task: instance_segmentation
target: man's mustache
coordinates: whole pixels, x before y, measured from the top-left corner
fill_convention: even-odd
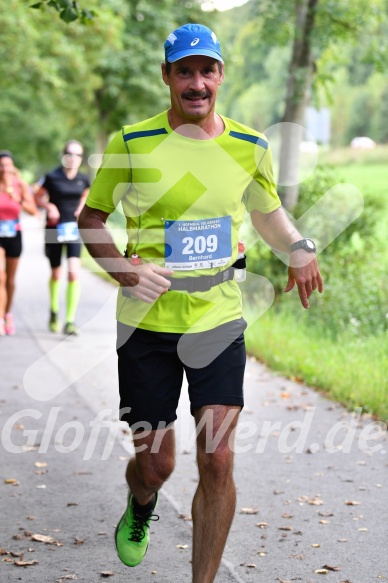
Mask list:
[[[204,91],[198,92],[191,90],[184,92],[182,95],[183,98],[190,99],[203,99],[208,98],[210,97],[210,93],[208,91]]]

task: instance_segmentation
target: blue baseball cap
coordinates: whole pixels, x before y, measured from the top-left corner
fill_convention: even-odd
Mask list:
[[[175,30],[169,35],[164,45],[165,51],[165,60],[171,63],[188,56],[198,55],[211,57],[223,63],[220,45],[215,33],[205,26],[198,24],[186,24]]]

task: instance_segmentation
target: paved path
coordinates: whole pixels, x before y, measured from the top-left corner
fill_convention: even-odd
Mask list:
[[[35,583],[76,580],[90,583],[104,580],[103,572],[113,573],[108,579],[114,582],[190,583],[191,524],[190,505],[197,481],[192,423],[186,395],[183,391],[176,428],[178,460],[175,472],[162,491],[158,510],[161,520],[153,524],[150,549],[142,565],[128,570],[117,558],[113,542],[113,530],[125,506],[126,491],[124,470],[132,448],[126,425],[117,420],[118,398],[114,342],[115,331],[114,314],[115,292],[113,286],[90,273],[82,271],[82,296],[78,318],[83,333],[76,339],[48,333],[48,266],[43,254],[43,233],[37,219],[24,219],[24,253],[20,266],[14,311],[18,335],[0,339],[1,378],[0,413],[2,433],[0,489],[1,520],[0,543],[1,549],[0,581]],[[306,387],[275,375],[251,358],[247,366],[245,390],[246,406],[241,415],[236,450],[237,510],[216,583],[262,583],[299,581],[303,583],[377,583],[388,579],[387,436],[370,418],[353,415]],[[17,566],[15,561],[37,561],[32,566]],[[34,535],[45,535],[51,543],[33,540]]]

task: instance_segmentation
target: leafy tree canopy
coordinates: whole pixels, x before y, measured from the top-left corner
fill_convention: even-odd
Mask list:
[[[31,2],[16,0],[0,0],[0,33],[2,40],[0,47],[0,123],[1,147],[12,150],[20,167],[32,167],[36,174],[57,162],[63,143],[72,137],[83,142],[88,152],[101,151],[109,135],[124,125],[155,114],[168,105],[168,92],[161,79],[160,64],[164,57],[163,44],[170,31],[183,23],[197,21],[208,24],[210,15],[202,12],[199,0],[159,0],[157,6],[150,0],[88,0],[84,2],[46,1],[32,3],[36,9],[30,9]],[[69,9],[77,11],[77,18],[69,18],[62,12]]]

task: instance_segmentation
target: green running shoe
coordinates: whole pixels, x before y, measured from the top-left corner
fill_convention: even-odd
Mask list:
[[[133,496],[129,492],[128,499],[128,506],[115,530],[115,543],[118,556],[123,563],[129,567],[133,567],[141,563],[147,551],[149,544],[149,527],[150,521],[155,521],[159,520],[159,516],[151,512],[145,515],[135,514],[133,506]],[[156,493],[155,510],[158,500],[158,494]]]
[[[61,326],[60,322],[58,318],[58,313],[51,311],[50,312],[49,327],[52,332],[57,333],[60,331],[60,326]]]
[[[75,324],[71,322],[67,322],[64,327],[63,332],[66,335],[72,335],[76,336],[79,335],[79,330],[75,325]]]

